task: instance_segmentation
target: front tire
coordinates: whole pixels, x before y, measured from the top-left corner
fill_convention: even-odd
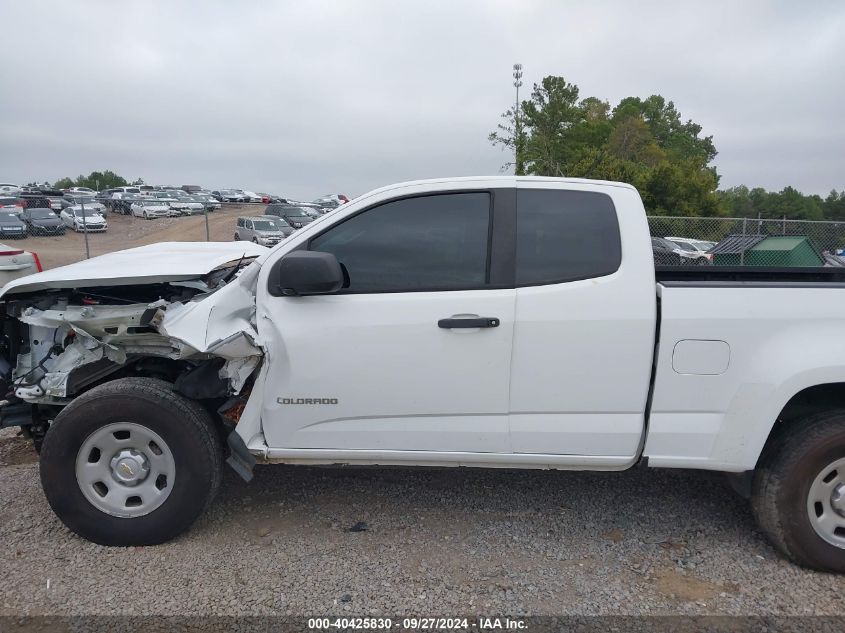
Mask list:
[[[187,529],[211,503],[219,487],[222,460],[220,441],[209,415],[200,405],[174,392],[170,383],[151,378],[126,378],[103,384],[83,394],[60,412],[46,434],[40,457],[42,486],[51,508],[66,526],[80,536],[101,545],[116,546],[151,545],[168,541]]]
[[[777,548],[800,565],[815,569],[841,573],[845,572],[845,410],[832,410],[813,415],[801,422],[789,423],[770,440],[755,473],[752,491],[752,507],[759,526]]]

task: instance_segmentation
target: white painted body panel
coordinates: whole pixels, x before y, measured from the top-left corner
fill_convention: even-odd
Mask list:
[[[267,290],[267,276],[273,261],[302,244],[325,228],[327,220],[337,221],[373,203],[394,198],[397,191],[388,188],[345,205],[308,225],[275,249],[262,266],[257,298],[259,335],[265,347],[267,367],[261,414],[263,433],[269,447],[289,449],[368,450],[509,453],[508,404],[511,344],[513,335],[514,289],[440,292],[410,292],[300,297],[272,297]],[[437,320],[457,315],[474,315],[500,318],[499,328],[450,330],[438,329]],[[454,182],[446,181],[441,185],[423,184],[401,187],[401,195],[455,189]],[[331,398],[339,403],[316,406],[280,403],[280,399]],[[500,186],[513,186],[513,181],[496,180]]]
[[[694,468],[730,471],[753,470],[774,422],[788,401],[805,388],[828,383],[845,382],[845,340],[841,315],[845,314],[845,291],[831,284],[826,287],[805,287],[787,284],[765,287],[750,285],[729,287],[660,287],[662,316],[660,348],[645,453],[651,466]],[[673,350],[677,342],[686,339],[703,339],[725,342],[730,348],[730,361],[722,373],[711,375],[681,374],[673,368]]]
[[[633,188],[605,187],[600,190],[612,198],[619,222],[622,245],[622,262],[615,274],[591,279],[517,289],[511,384],[510,426],[514,452],[550,454],[636,456],[642,436],[653,355],[656,317],[656,300],[654,296],[654,271],[648,230],[639,196]],[[520,182],[519,188],[561,188],[560,181]],[[594,184],[566,184],[568,190],[597,190]]]

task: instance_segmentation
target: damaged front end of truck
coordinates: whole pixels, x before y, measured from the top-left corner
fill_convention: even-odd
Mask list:
[[[229,436],[246,404],[256,372],[264,356],[255,321],[255,291],[260,265],[257,260],[269,249],[249,243],[220,244],[185,244],[153,245],[104,256],[13,281],[2,289],[0,352],[0,427],[19,426],[39,450],[48,427],[59,411],[81,393],[108,380],[132,376],[161,378],[173,384],[176,391],[218,413],[224,435]],[[233,450],[232,465],[246,478],[253,462],[245,450]],[[244,446],[238,437],[236,449]]]

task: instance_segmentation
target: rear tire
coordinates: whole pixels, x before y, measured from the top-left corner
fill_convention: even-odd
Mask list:
[[[752,490],[752,508],[760,528],[780,551],[799,564],[814,569],[840,573],[845,572],[845,452],[845,410],[832,410],[813,415],[801,422],[789,423],[769,441],[755,473]]]
[[[66,526],[81,537],[102,545],[115,546],[152,545],[170,540],[188,528],[211,503],[220,485],[222,454],[220,441],[209,415],[200,405],[174,392],[171,383],[151,378],[124,378],[100,385],[83,394],[60,412],[46,434],[40,458],[42,488],[52,509]],[[138,480],[126,483],[120,478],[127,473]],[[120,463],[128,455],[127,467]],[[123,427],[132,431],[111,431]],[[146,468],[146,475],[137,474]]]

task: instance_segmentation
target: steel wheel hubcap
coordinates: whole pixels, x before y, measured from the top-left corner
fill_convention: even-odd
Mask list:
[[[808,496],[807,507],[810,522],[817,534],[828,543],[837,547],[845,549],[845,457],[831,463],[820,472],[811,485]]]
[[[145,426],[127,422],[106,425],[95,431],[84,441],[77,455],[75,470],[77,482],[83,494],[89,502],[102,512],[116,517],[133,518],[148,514],[163,504],[172,491],[175,479],[175,461],[171,451],[160,435]]]

